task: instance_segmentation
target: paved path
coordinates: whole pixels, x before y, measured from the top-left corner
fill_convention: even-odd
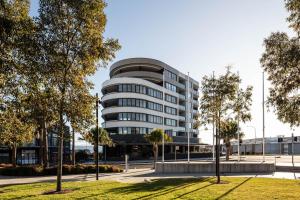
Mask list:
[[[130,183],[146,182],[150,181],[154,179],[181,178],[197,178],[202,177],[215,176],[212,174],[155,174],[153,169],[146,168],[144,169],[132,169],[127,172],[121,173],[110,173],[100,174],[99,180],[106,180],[123,182]],[[47,182],[56,182],[56,176],[31,177],[18,177],[4,176],[0,176],[0,187],[5,185],[24,184],[28,183]],[[277,178],[296,179],[300,179],[300,173],[280,172],[276,172],[272,174],[250,174],[246,175],[238,174],[234,176],[243,177],[256,177]],[[84,174],[82,175],[67,175],[63,176],[63,181],[95,181],[95,174]],[[233,176],[232,174],[228,176]]]

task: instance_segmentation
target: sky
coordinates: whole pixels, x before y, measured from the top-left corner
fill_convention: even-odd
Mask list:
[[[253,88],[252,121],[246,124],[241,124],[242,130],[245,134],[245,138],[254,138],[254,126],[258,137],[262,137],[262,70],[259,60],[264,50],[263,41],[271,32],[282,31],[292,35],[294,34],[288,27],[286,20],[288,14],[284,6],[284,0],[249,0],[245,1],[237,0],[143,0],[107,0],[107,6],[105,10],[107,17],[106,31],[104,37],[118,38],[122,48],[116,54],[116,58],[110,62],[107,68],[99,69],[91,79],[94,83],[95,87],[92,93],[101,93],[101,84],[108,79],[109,67],[112,63],[122,59],[134,57],[147,57],[160,60],[184,73],[190,72],[192,77],[200,82],[204,75],[210,75],[214,70],[216,74],[226,73],[225,66],[232,65],[232,71],[238,71],[242,79],[242,89],[251,84]],[[284,124],[277,120],[276,116],[272,110],[265,113],[265,137],[271,137],[281,135],[290,136],[292,132],[288,124]],[[204,131],[202,126],[200,130],[200,136],[205,143],[212,143],[212,135],[211,130]],[[38,0],[32,0],[30,12],[31,16],[37,16]],[[265,92],[267,97],[269,84],[266,80]],[[296,129],[294,134],[300,136],[300,129]]]

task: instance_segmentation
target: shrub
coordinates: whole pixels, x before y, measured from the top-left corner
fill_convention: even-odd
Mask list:
[[[57,167],[50,167],[45,169],[41,166],[25,166],[11,167],[12,166],[4,168],[0,168],[0,175],[15,176],[31,176],[52,175],[56,175],[57,171]],[[96,171],[96,166],[94,165],[87,165],[79,164],[74,166],[72,165],[63,165],[63,175],[74,174],[78,174],[95,173]],[[99,165],[99,172],[102,173],[115,173],[122,172],[123,170],[117,167],[108,165]]]
[[[13,167],[13,165],[12,164],[4,163],[0,163],[0,168],[4,168]]]

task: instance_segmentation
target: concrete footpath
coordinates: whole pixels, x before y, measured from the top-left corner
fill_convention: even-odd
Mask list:
[[[155,179],[181,178],[196,178],[214,176],[214,174],[155,174],[153,169],[147,168],[142,169],[132,169],[127,172],[119,173],[110,173],[100,174],[99,180],[105,180],[122,182],[131,183],[135,183],[148,182]],[[56,176],[29,177],[20,177],[4,176],[0,176],[0,187],[7,185],[23,184],[43,182],[56,182]],[[233,177],[256,177],[275,178],[296,179],[300,180],[300,173],[282,172],[277,172],[270,174],[234,174],[227,175]],[[95,181],[95,174],[82,174],[80,175],[67,175],[63,176],[63,181]],[[221,175],[223,176],[227,176],[226,174]]]

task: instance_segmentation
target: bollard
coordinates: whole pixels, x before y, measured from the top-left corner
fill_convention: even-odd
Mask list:
[[[125,172],[128,172],[128,156],[129,155],[125,154]]]

